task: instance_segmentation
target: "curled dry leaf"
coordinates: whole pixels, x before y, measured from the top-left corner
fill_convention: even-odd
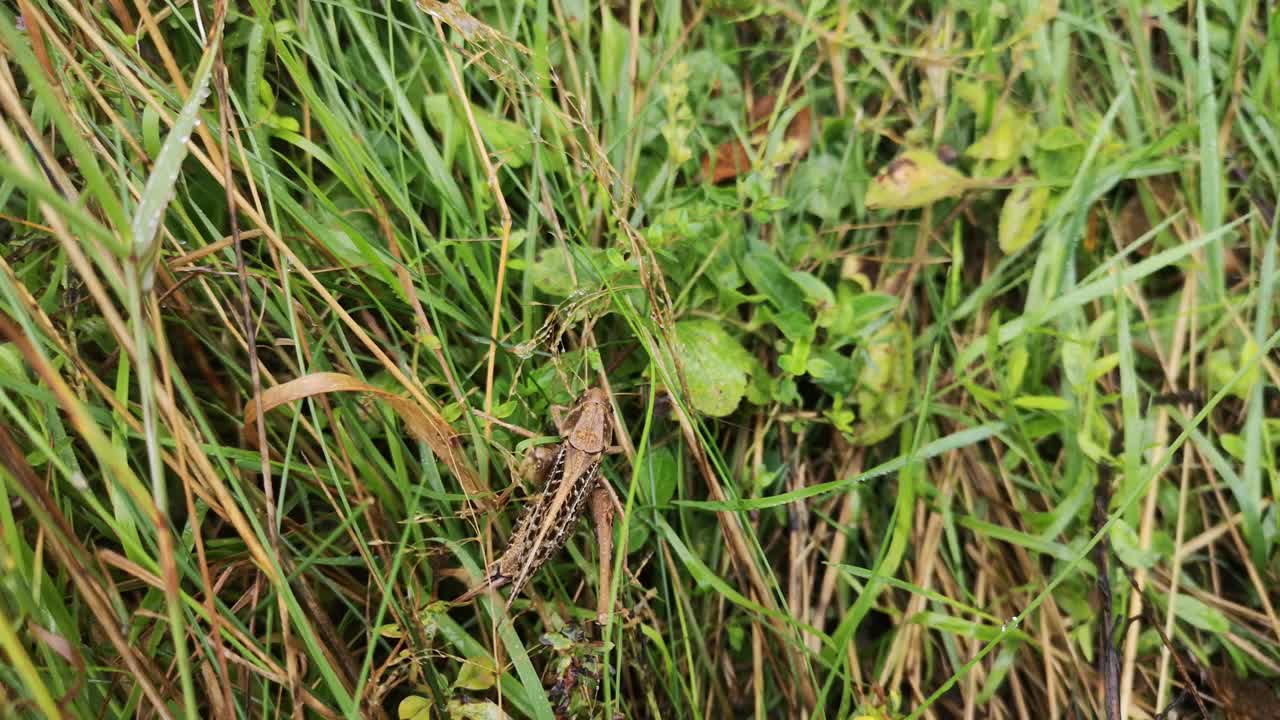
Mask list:
[[[257,402],[261,402],[263,413],[280,406],[313,396],[336,392],[357,392],[369,394],[388,404],[401,418],[412,435],[428,444],[434,454],[443,461],[458,479],[465,492],[477,498],[482,494],[475,474],[454,442],[454,432],[435,407],[422,405],[368,384],[345,373],[321,372],[303,376],[265,390],[259,398],[252,399],[246,406],[243,436],[248,442],[254,442],[257,413]]]
[[[720,145],[714,154],[704,156],[701,166],[703,177],[716,184],[733,179],[751,168],[751,159],[747,150],[739,140],[735,138]],[[793,157],[798,158],[804,155],[812,145],[811,108],[806,106],[795,114],[787,128],[785,138],[795,145]],[[775,96],[767,96],[755,102],[749,114],[752,143],[757,146],[767,137],[767,129],[763,124],[771,116],[776,100]]]

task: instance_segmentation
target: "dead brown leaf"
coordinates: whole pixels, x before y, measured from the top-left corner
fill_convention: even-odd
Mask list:
[[[751,161],[749,152],[739,140],[735,138],[720,145],[715,152],[704,157],[701,165],[703,177],[716,184],[735,178],[750,169]],[[787,128],[785,138],[796,143],[795,158],[802,157],[812,145],[811,108],[807,106],[795,114]],[[771,95],[760,99],[753,105],[748,114],[751,131],[751,141],[754,146],[759,147],[768,134],[764,124],[772,114],[777,97]]]
[[[263,414],[274,408],[313,396],[336,392],[352,392],[367,393],[388,404],[401,418],[412,435],[428,444],[434,454],[443,461],[458,479],[465,492],[477,498],[481,495],[475,473],[455,443],[456,434],[435,407],[423,406],[408,399],[373,386],[345,373],[323,372],[306,375],[267,389],[260,396]],[[243,437],[249,442],[253,442],[257,413],[256,404],[260,399],[253,399],[246,405]]]
[[[1115,230],[1117,241],[1120,247],[1126,247],[1151,230],[1154,226],[1142,202],[1140,195],[1134,194],[1119,213],[1115,221]],[[1154,176],[1147,183],[1157,210],[1161,215],[1174,212],[1178,202],[1178,187],[1171,176]],[[1149,246],[1140,250],[1141,254],[1149,254]]]

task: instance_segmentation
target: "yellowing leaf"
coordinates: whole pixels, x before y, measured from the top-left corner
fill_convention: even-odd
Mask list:
[[[465,703],[456,699],[450,701],[447,706],[447,711],[451,720],[509,720],[510,716],[505,713],[498,705],[490,701],[472,702]]]
[[[853,441],[859,445],[869,445],[880,441],[892,433],[905,413],[913,393],[916,389],[912,340],[909,329],[904,323],[893,323],[882,328],[866,346],[866,359],[855,381],[855,395],[858,402],[859,422],[856,426]]]
[[[956,169],[945,164],[932,152],[925,150],[909,150],[888,164],[878,173],[866,194],[865,203],[868,208],[903,209],[927,206],[941,199],[960,196],[969,186],[969,179]]]
[[[432,706],[429,699],[421,696],[413,695],[403,698],[398,707],[398,716],[400,720],[430,720]]]
[[[1043,219],[1050,194],[1049,188],[1021,186],[1013,189],[1008,196],[1002,208],[999,222],[998,235],[999,246],[1004,254],[1011,254],[1023,248],[1030,242]]]
[[[1241,399],[1247,399],[1251,390],[1261,378],[1261,366],[1257,362],[1260,347],[1251,336],[1247,336],[1240,347],[1238,357],[1230,348],[1218,348],[1210,353],[1206,365],[1211,387],[1216,390],[1226,386],[1228,392]],[[1244,367],[1248,368],[1236,379],[1236,374]]]
[[[1012,104],[1005,104],[997,108],[987,133],[976,141],[965,150],[965,155],[972,158],[991,161],[997,164],[1008,164],[1017,159],[1025,149],[1033,149],[1038,135],[1038,130],[1029,114]]]
[[[489,689],[496,683],[497,677],[496,668],[491,658],[481,656],[466,659],[455,682],[455,687],[469,690],[480,691]]]

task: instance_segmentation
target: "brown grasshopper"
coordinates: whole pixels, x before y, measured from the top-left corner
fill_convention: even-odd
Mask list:
[[[610,445],[613,430],[612,409],[607,394],[599,388],[591,388],[582,393],[560,427],[563,441],[555,448],[541,495],[524,508],[506,548],[497,560],[491,564],[483,581],[460,597],[456,602],[464,603],[488,590],[511,584],[507,608],[534,573],[563,546],[585,510],[588,497],[592,496],[592,513],[596,516],[602,563],[607,566],[612,536],[611,531],[600,531],[610,518],[604,517],[612,510],[606,493],[601,492],[598,474],[601,458]]]

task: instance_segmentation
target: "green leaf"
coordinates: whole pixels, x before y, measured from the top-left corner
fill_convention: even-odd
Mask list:
[[[1243,461],[1245,456],[1245,445],[1242,439],[1239,435],[1230,433],[1224,433],[1219,436],[1219,441],[1224,451],[1238,461]]]
[[[1013,401],[1014,405],[1022,408],[1049,411],[1050,412],[1064,412],[1071,408],[1071,403],[1067,400],[1059,396],[1037,395],[1026,395],[1015,398]]]
[[[861,445],[873,444],[889,436],[906,412],[912,395],[917,389],[914,374],[914,354],[910,330],[904,323],[893,323],[882,328],[866,348],[866,360],[856,378],[855,395],[858,402],[860,420],[853,441]]]
[[[528,128],[522,125],[499,117],[472,103],[471,114],[488,151],[501,163],[512,168],[522,168],[531,161],[540,144]],[[449,95],[435,94],[423,98],[425,113],[430,123],[445,140],[446,156],[450,155],[463,145],[470,146],[470,132],[462,114],[455,109]],[[541,157],[547,169],[556,173],[564,168],[564,163],[559,154],[545,150]],[[550,123],[543,123],[542,128],[550,130],[555,130]]]
[[[835,296],[829,285],[810,273],[801,271],[791,271],[788,276],[805,292],[807,302],[812,305],[820,307],[835,305]]]
[[[779,368],[790,375],[799,376],[806,372],[812,345],[808,340],[801,340],[794,343],[789,351],[779,356],[778,361]]]
[[[568,297],[578,286],[599,284],[600,278],[594,271],[592,263],[586,261],[580,253],[586,253],[599,265],[605,258],[601,257],[605,251],[598,248],[575,247],[569,249],[568,254],[560,246],[550,246],[540,251],[528,271],[532,283],[540,292],[557,297]],[[573,257],[574,272],[570,273],[569,256]],[[577,285],[573,282],[576,273]]]
[[[1038,129],[1030,115],[1026,111],[1011,103],[1005,103],[996,109],[987,133],[967,148],[964,154],[968,157],[990,162],[977,173],[989,177],[1002,175],[1009,171],[1024,153],[1034,148],[1038,134]]]
[[[998,237],[999,246],[1004,254],[1012,254],[1029,244],[1042,222],[1050,196],[1049,187],[1020,186],[1013,189],[1007,197],[1000,214]]]
[[[740,263],[743,273],[755,289],[766,297],[769,302],[783,312],[805,313],[807,295],[805,288],[801,287],[790,270],[774,254],[762,252],[751,252],[743,256]]]
[[[397,712],[399,720],[430,720],[431,716],[432,705],[429,699],[425,697],[415,695],[411,695],[403,699],[399,704]]]
[[[1029,362],[1030,356],[1024,342],[1019,342],[1007,353],[1006,366],[1006,384],[1009,392],[1018,390],[1022,385]]]
[[[1065,126],[1058,126],[1048,130],[1041,136],[1031,157],[1031,164],[1040,180],[1060,185],[1069,185],[1084,158],[1086,144],[1075,129]]]
[[[985,113],[988,95],[986,86],[978,82],[966,80],[956,80],[953,91],[958,98],[967,105],[972,112],[976,114]]]
[[[1126,565],[1132,568],[1151,568],[1159,559],[1159,553],[1153,550],[1142,548],[1139,537],[1131,525],[1123,521],[1119,521],[1112,525],[1109,535],[1112,547],[1119,559]]]
[[[1229,393],[1241,399],[1248,399],[1250,390],[1261,378],[1261,365],[1255,363],[1238,378],[1235,378],[1237,371],[1256,360],[1259,348],[1253,337],[1246,337],[1237,357],[1230,348],[1219,348],[1211,352],[1206,363],[1206,369],[1210,386],[1215,392],[1225,387]]]
[[[677,480],[678,470],[676,459],[670,449],[664,447],[651,450],[644,456],[638,459],[635,475],[642,496],[650,505],[661,506],[667,504],[674,495]]]
[[[759,319],[763,322],[768,322],[776,326],[788,340],[794,343],[811,342],[817,333],[814,319],[810,314],[801,311],[771,312],[768,307],[760,308]]]
[[[932,152],[925,150],[909,150],[891,162],[878,173],[868,189],[864,202],[869,209],[904,209],[922,207],[946,198],[960,196],[967,188],[970,182],[961,172],[945,164]]]
[[[522,126],[510,121],[496,117],[480,109],[473,106],[472,112],[481,135],[498,160],[509,167],[520,168],[532,161],[535,146],[534,140],[528,130]]]
[[[699,411],[715,418],[731,414],[737,407],[745,393],[748,376],[755,367],[755,360],[733,336],[729,335],[719,323],[706,319],[685,320],[676,325],[676,352],[683,366],[693,405]]]
[[[1009,672],[1015,665],[1021,645],[1019,642],[1011,642],[1002,647],[988,674],[983,686],[976,699],[978,705],[985,704],[1002,687]]]
[[[497,674],[493,659],[486,656],[478,656],[465,659],[454,686],[459,688],[477,691],[483,691],[493,687],[497,680]]]
[[[0,343],[0,377],[12,380],[26,377],[25,364],[21,352],[13,342]]]
[[[837,221],[851,200],[844,184],[836,180],[842,176],[843,171],[840,161],[831,155],[823,154],[812,158],[800,165],[788,187],[790,193],[807,211],[824,220]]]
[[[872,292],[860,292],[858,285],[851,281],[844,280],[837,285],[835,309],[827,326],[829,347],[837,348],[855,341],[860,331],[897,306],[900,301],[897,297],[882,293]]]
[[[463,702],[457,699],[453,699],[447,704],[446,709],[451,720],[509,720],[510,716],[503,711],[498,705],[490,701],[468,702]]]
[[[1187,594],[1180,594],[1175,597],[1174,604],[1175,614],[1182,620],[1194,626],[1217,635],[1226,634],[1230,629],[1230,623],[1224,614],[1220,611]]]
[[[1119,364],[1119,353],[1112,353],[1097,359],[1090,364],[1088,375],[1088,381],[1091,383],[1113,371]]]

